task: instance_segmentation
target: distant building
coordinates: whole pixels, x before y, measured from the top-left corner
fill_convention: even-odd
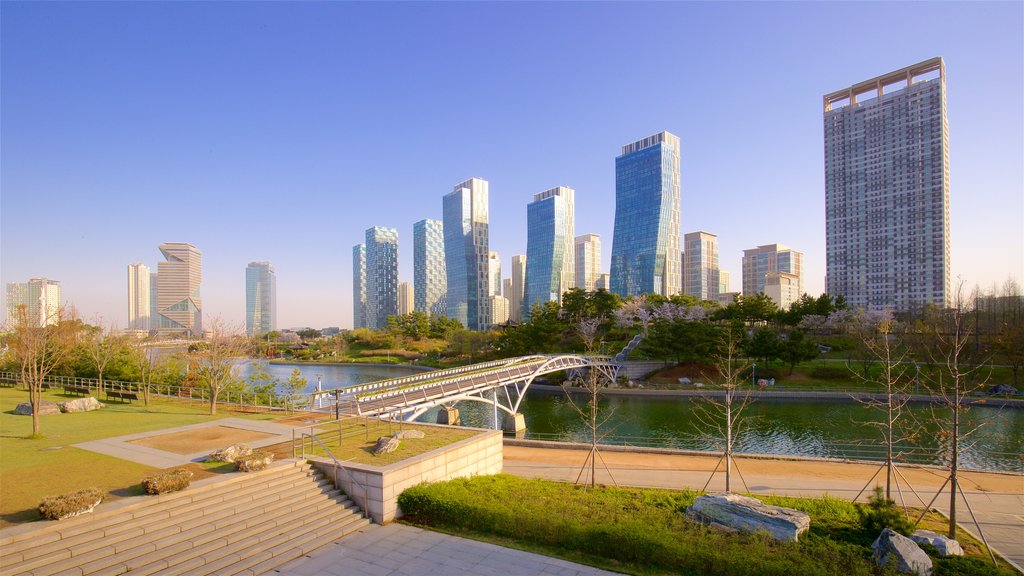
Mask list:
[[[574,191],[567,187],[557,187],[535,195],[532,202],[527,205],[527,248],[526,281],[522,307],[522,318],[528,319],[533,306],[547,302],[560,302],[563,293],[574,285],[573,277],[575,268],[573,227]]]
[[[491,305],[494,324],[503,324],[509,322],[509,300],[503,296],[496,296],[491,296]]]
[[[782,310],[788,310],[794,302],[798,300],[801,294],[800,287],[800,279],[798,275],[784,272],[770,272],[765,275],[765,288],[763,292],[774,301],[777,306]]]
[[[341,330],[339,327],[335,327],[327,327],[321,330],[322,336],[327,337],[331,337],[335,336],[339,334]]]
[[[473,178],[455,186],[453,191],[443,197],[444,240],[447,282],[446,315],[462,323],[467,328],[473,330],[488,329],[491,325],[489,274],[488,266],[489,244],[488,181],[478,178]]]
[[[700,300],[717,301],[720,282],[718,244],[716,235],[705,231],[697,231],[685,235],[684,264],[684,285],[683,292]]]
[[[377,330],[387,327],[387,317],[398,313],[398,233],[396,229],[383,227],[370,227],[365,234],[366,258],[366,324],[368,328]]]
[[[188,243],[164,243],[159,246],[160,251],[165,258],[164,262],[158,262],[157,316],[151,319],[151,326],[162,336],[178,336],[199,337],[203,334],[202,325],[202,301],[200,293],[201,281],[201,252],[194,246]]]
[[[742,293],[746,296],[752,296],[766,291],[766,276],[771,273],[780,272],[795,275],[797,284],[796,288],[802,295],[802,264],[803,254],[780,244],[761,245],[753,249],[744,250],[742,263],[743,277]]]
[[[414,310],[414,297],[412,284],[408,282],[401,282],[398,286],[398,315],[406,315],[412,313]]]
[[[522,303],[525,290],[526,266],[527,259],[525,255],[513,255],[512,260],[511,280],[510,284],[511,292],[505,292],[505,296],[509,299],[509,304],[510,308],[509,312],[510,320],[517,322],[522,322]]]
[[[723,292],[718,295],[717,301],[720,306],[725,307],[735,302],[737,297],[741,295],[739,292]]]
[[[832,297],[843,295],[850,307],[907,310],[927,304],[950,305],[950,210],[949,145],[944,63],[941,58],[933,58],[823,96],[826,222],[826,291]]]
[[[150,327],[151,312],[153,307],[151,300],[151,272],[149,267],[141,263],[128,264],[128,330],[149,331]]]
[[[353,282],[353,328],[367,328],[366,315],[366,248],[364,244],[354,245],[352,250]]]
[[[488,273],[490,293],[492,296],[501,295],[501,278],[502,280],[500,255],[496,252],[489,252],[488,261]]]
[[[642,293],[655,293],[668,296],[678,293],[682,286],[677,255],[680,249],[680,142],[678,137],[667,132],[663,132],[622,147],[622,154],[616,158],[616,201],[611,262],[611,290],[625,298]]]
[[[719,281],[718,294],[728,293],[730,285],[730,276],[729,272],[719,269]]]
[[[600,274],[597,281],[595,285],[597,290],[602,290],[610,291],[610,274]]]
[[[24,306],[25,320],[30,327],[39,327],[58,324],[61,304],[61,287],[58,281],[42,278],[33,278],[25,283],[7,283],[6,288],[6,296],[7,318],[11,327],[20,326],[22,317],[19,309]]]
[[[589,292],[596,290],[597,280],[601,273],[601,252],[600,235],[589,233],[575,237],[575,273],[576,287],[580,288]]]
[[[276,291],[276,275],[270,262],[263,261],[249,263],[246,269],[246,331],[248,335],[261,335],[276,330],[277,326]]]
[[[445,302],[447,287],[443,223],[437,220],[425,219],[415,223],[413,229],[414,251],[414,309],[430,316],[446,316]]]

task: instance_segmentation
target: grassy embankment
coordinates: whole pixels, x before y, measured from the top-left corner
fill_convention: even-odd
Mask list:
[[[603,487],[593,490],[569,484],[499,475],[422,485],[407,490],[398,498],[406,522],[629,574],[646,575],[678,574],[709,575],[838,575],[847,576],[889,574],[895,571],[879,571],[870,558],[870,546],[875,536],[860,528],[856,504],[834,498],[812,499],[761,497],[766,503],[799,509],[812,516],[811,530],[796,543],[778,543],[762,535],[727,534],[687,521],[682,514],[699,493],[691,491]],[[965,535],[960,538],[969,556],[964,559],[935,559],[934,576],[948,576],[953,574],[1008,575],[1014,572],[992,566],[982,545]],[[939,518],[930,519],[938,529]]]

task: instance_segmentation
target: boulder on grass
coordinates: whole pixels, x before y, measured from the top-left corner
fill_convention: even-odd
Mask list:
[[[810,523],[810,518],[807,514],[793,509],[767,505],[756,499],[732,493],[713,493],[698,497],[692,506],[687,509],[686,515],[689,519],[706,524],[717,525],[736,530],[751,533],[763,530],[775,539],[782,541],[797,541],[800,534],[808,530]]]
[[[964,551],[959,542],[937,533],[933,531],[925,530],[918,530],[909,537],[916,543],[928,543],[935,547],[939,552],[942,557],[953,556],[960,556],[964,555]]]
[[[240,459],[249,455],[254,451],[245,444],[237,444],[216,450],[207,457],[207,461],[216,461],[234,463]]]
[[[105,405],[99,402],[96,398],[90,396],[88,397],[62,402],[58,405],[61,412],[69,413],[78,412],[86,412],[99,409],[105,407]]]
[[[877,564],[884,566],[892,566],[902,573],[914,574],[918,576],[929,576],[932,571],[932,562],[930,557],[918,546],[916,542],[886,527],[872,545],[873,557]]]
[[[39,410],[39,415],[45,415],[60,414],[61,411],[58,405],[52,402],[43,400],[40,405]],[[18,404],[14,411],[15,414],[20,415],[32,415],[32,404],[29,402],[24,402]]]
[[[265,469],[273,460],[273,454],[263,451],[255,450],[248,455],[240,458],[236,462],[238,471],[247,472],[253,472]]]
[[[393,436],[396,439],[410,439],[408,438],[417,439],[424,438],[424,432],[417,430],[403,430],[395,433]]]
[[[373,451],[373,455],[381,455],[393,452],[400,446],[400,440],[392,436],[379,437]]]

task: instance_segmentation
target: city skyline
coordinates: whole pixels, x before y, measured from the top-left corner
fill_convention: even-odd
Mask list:
[[[470,174],[490,181],[490,250],[502,254],[502,269],[526,249],[526,206],[532,192],[562,181],[576,188],[576,229],[605,237],[601,273],[609,273],[614,181],[612,161],[622,144],[665,129],[681,138],[681,228],[718,233],[721,269],[739,272],[743,249],[776,242],[804,252],[804,290],[814,296],[824,291],[825,237],[821,96],[938,55],[946,61],[950,146],[950,277],[987,288],[1024,271],[1021,110],[1004,102],[1022,101],[1020,4],[924,4],[888,6],[886,18],[879,19],[869,5],[430,5],[378,7],[352,4],[299,5],[286,10],[273,5],[4,4],[2,21],[3,122],[0,282],[39,277],[60,278],[64,297],[86,318],[101,316],[126,329],[124,267],[169,238],[203,247],[203,313],[242,323],[244,298],[236,272],[250,260],[272,260],[278,272],[279,326],[352,326],[351,248],[368,225],[392,226],[408,237],[411,223],[438,215],[438,197]],[[372,52],[359,48],[386,27],[407,41]],[[472,21],[483,23],[461,41],[439,37],[434,31]],[[556,31],[559,41],[542,49],[523,50],[521,37]],[[412,281],[412,241],[399,245],[399,279]],[[879,35],[901,34],[906,42],[867,45],[862,34],[868,26]],[[394,137],[416,152],[397,161],[385,151]],[[244,223],[267,222],[273,231],[255,238]],[[460,48],[464,41],[483,42],[489,49],[470,54]],[[353,20],[362,24],[342,39],[334,30]],[[47,234],[34,232],[45,198]],[[453,91],[447,88],[472,76],[472,89]],[[174,40],[183,30],[195,37],[188,46]],[[554,83],[565,88],[558,97],[542,88]],[[647,39],[644,48],[624,43],[637,36]],[[751,53],[770,66],[749,66]],[[657,78],[659,90],[637,90]]]

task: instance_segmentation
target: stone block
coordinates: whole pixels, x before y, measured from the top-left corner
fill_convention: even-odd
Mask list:
[[[707,524],[720,525],[728,528],[750,533],[763,530],[777,540],[784,541],[797,541],[800,535],[809,528],[810,518],[807,514],[793,509],[767,505],[757,499],[730,493],[713,493],[698,497],[692,506],[686,510],[686,515],[689,519]]]
[[[402,430],[393,434],[393,437],[400,440],[403,439],[420,439],[425,437],[424,432],[417,430]]]
[[[60,414],[61,411],[58,405],[52,402],[44,400],[40,403],[38,414],[41,415],[47,415]],[[32,415],[32,406],[30,402],[24,402],[18,404],[14,410],[14,414],[21,415]]]
[[[378,438],[377,442],[371,453],[375,455],[380,455],[390,453],[397,449],[400,444],[400,440],[392,436]]]
[[[873,557],[877,564],[884,566],[892,566],[902,573],[914,574],[918,576],[929,576],[932,571],[932,562],[930,557],[912,540],[886,527],[872,545]]]
[[[918,530],[910,536],[910,539],[917,543],[928,543],[935,547],[943,557],[952,556],[960,556],[964,555],[964,550],[957,541],[932,531],[924,530]]]

